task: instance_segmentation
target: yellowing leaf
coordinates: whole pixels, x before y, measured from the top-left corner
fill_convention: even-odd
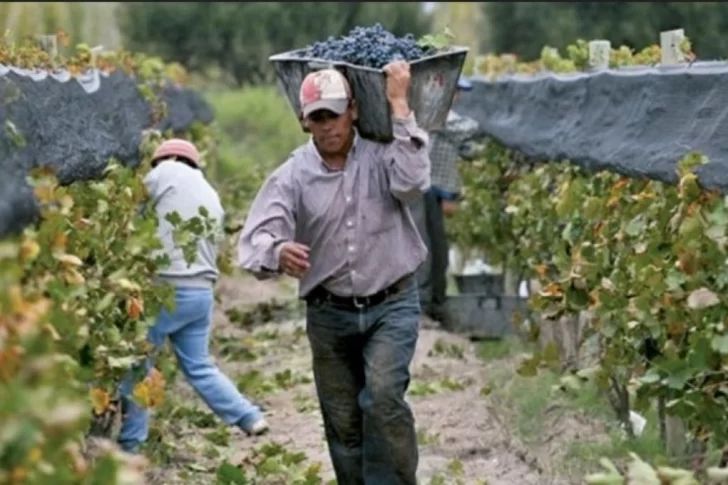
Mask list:
[[[37,324],[50,308],[51,302],[46,299],[42,299],[34,301],[29,301],[24,298],[21,287],[15,284],[8,292],[8,296],[10,301],[10,308],[15,318],[13,320],[13,330],[20,335],[24,335],[32,331],[38,330]]]
[[[100,415],[104,413],[108,408],[110,404],[110,396],[105,390],[97,388],[93,388],[90,392],[91,399],[93,410],[96,415]]]
[[[29,452],[27,460],[32,464],[39,462],[42,457],[42,451],[39,447],[34,447]]]
[[[27,238],[21,243],[19,255],[22,262],[29,262],[33,260],[37,257],[40,252],[40,245],[33,239]]]
[[[132,297],[127,300],[126,305],[127,314],[130,318],[135,320],[140,318],[144,310],[144,305],[142,300],[138,298]]]
[[[73,199],[70,195],[66,194],[59,198],[60,205],[62,206],[63,210],[63,212],[67,214],[70,209],[74,206],[74,201]]]
[[[77,256],[69,254],[61,254],[56,256],[55,256],[57,260],[66,265],[71,266],[83,266],[83,261]]]
[[[61,253],[65,251],[68,237],[65,232],[59,232],[54,235],[52,243],[52,251],[55,253]]]
[[[83,275],[74,268],[68,268],[63,274],[64,279],[68,284],[75,285],[81,285],[85,283],[85,279]]]
[[[133,392],[133,396],[136,402],[143,407],[150,407],[150,403],[151,401],[149,389],[147,384],[146,379],[135,385]]]
[[[53,325],[47,322],[44,326],[45,330],[49,333],[52,339],[57,342],[61,340],[61,336]]]
[[[134,291],[139,291],[140,289],[139,285],[125,278],[119,278],[116,283],[122,288],[122,289]]]
[[[12,469],[9,479],[11,484],[20,484],[26,481],[28,477],[28,473],[26,469],[18,466]]]
[[[540,292],[541,296],[548,297],[559,297],[563,296],[563,292],[559,285],[555,282],[551,282]]]
[[[55,188],[54,185],[48,184],[44,185],[39,185],[34,188],[34,194],[40,203],[44,203],[52,202]]]
[[[7,347],[0,349],[0,381],[7,382],[14,378],[20,367],[22,352],[21,348],[17,346],[7,346]]]
[[[133,395],[136,401],[142,406],[147,408],[160,406],[164,401],[164,389],[165,383],[163,375],[156,368],[152,368],[146,378],[137,384],[134,389]]]

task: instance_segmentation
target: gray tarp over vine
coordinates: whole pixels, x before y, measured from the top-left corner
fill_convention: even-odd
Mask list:
[[[634,177],[645,177],[672,182],[676,181],[675,170],[677,162],[690,151],[700,151],[711,159],[711,164],[699,167],[698,172],[702,184],[708,188],[728,189],[728,91],[725,87],[728,82],[728,63],[711,62],[677,67],[656,68],[638,67],[592,73],[558,74],[546,73],[535,76],[509,76],[492,83],[480,77],[472,79],[474,89],[463,93],[454,108],[458,113],[472,117],[480,123],[480,133],[534,158],[544,160],[569,160],[587,169],[605,169]]]
[[[39,79],[18,70],[5,68],[0,73],[0,122],[3,128],[3,135],[0,139],[0,156],[2,160],[2,175],[0,179],[0,237],[20,230],[36,217],[37,211],[34,198],[26,180],[29,170],[40,165],[54,168],[62,183],[98,177],[112,157],[129,166],[139,164],[139,148],[143,131],[152,127],[152,108],[139,92],[137,80],[118,72],[107,75],[97,75],[86,83],[50,77]],[[181,131],[191,126],[196,121],[208,124],[214,118],[211,109],[197,93],[187,89],[170,86],[161,95],[167,105],[167,117],[157,125],[158,129]]]

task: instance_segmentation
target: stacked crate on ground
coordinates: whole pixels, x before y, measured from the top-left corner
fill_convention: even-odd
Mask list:
[[[505,296],[505,276],[501,274],[477,273],[479,274],[458,275],[454,276],[459,293],[458,295],[449,296],[447,304],[450,317],[448,324],[448,330],[469,335],[471,339],[483,340],[504,338],[515,333],[516,327],[513,321],[523,321],[527,315],[527,298],[519,296]]]

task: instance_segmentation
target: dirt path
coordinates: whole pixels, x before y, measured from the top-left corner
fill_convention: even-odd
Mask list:
[[[216,322],[214,352],[220,365],[232,380],[265,409],[272,429],[265,437],[249,438],[237,430],[230,430],[213,419],[204,405],[181,378],[172,391],[164,414],[172,417],[160,424],[163,440],[156,446],[154,460],[163,463],[152,474],[151,483],[167,485],[182,484],[248,483],[232,479],[216,481],[215,472],[224,460],[248,470],[248,474],[268,475],[267,479],[253,483],[305,484],[326,483],[333,478],[312,382],[311,363],[302,319],[256,326],[248,331],[229,321],[223,310],[266,301],[293,297],[295,289],[276,283],[261,283],[247,278],[222,282],[219,291],[221,298]],[[559,485],[568,483],[549,476],[533,452],[520,445],[493,409],[493,403],[481,390],[489,384],[492,364],[485,365],[474,353],[470,342],[424,325],[413,364],[413,378],[409,398],[414,410],[419,433],[420,457],[419,477],[422,484]]]

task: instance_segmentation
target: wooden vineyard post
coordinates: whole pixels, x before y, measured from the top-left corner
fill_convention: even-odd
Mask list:
[[[504,296],[511,297],[517,297],[519,293],[519,289],[520,283],[519,275],[515,270],[511,269],[507,262],[504,262],[502,266],[503,266],[503,275],[504,281],[503,285],[504,291]]]
[[[664,426],[665,432],[665,449],[668,457],[681,458],[685,456],[687,450],[686,429],[683,420],[677,417],[666,414],[664,418],[665,420]]]
[[[91,55],[91,65],[93,69],[96,69],[98,56],[104,51],[104,47],[103,45],[99,45],[90,49]]]
[[[684,422],[679,418],[674,416],[670,416],[667,409],[664,417],[665,447],[667,455],[671,457],[683,457],[687,450],[687,430]],[[681,52],[681,45],[685,38],[685,33],[683,28],[660,32],[661,60],[661,66],[673,66],[678,65],[686,61],[685,55]],[[664,423],[660,423],[662,427]]]
[[[560,364],[563,370],[575,369],[591,365],[591,361],[582,360],[581,352],[586,328],[590,325],[592,316],[587,312],[565,315],[558,318],[549,318],[539,315],[535,315],[536,323],[539,327],[538,344],[542,350],[555,345],[560,355]],[[536,294],[543,289],[538,279],[531,279],[529,283],[529,291]]]
[[[47,53],[51,60],[55,61],[58,55],[58,41],[56,35],[36,35],[36,40],[40,49]]]
[[[516,72],[517,58],[516,54],[502,54],[502,58],[506,65],[506,73],[512,74]]]

